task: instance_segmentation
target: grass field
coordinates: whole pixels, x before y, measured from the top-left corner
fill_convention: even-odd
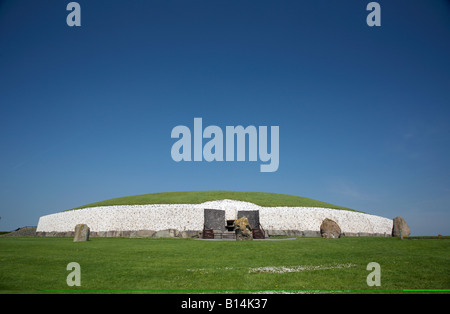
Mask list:
[[[116,238],[92,238],[87,242],[73,242],[71,238],[0,237],[0,293],[223,293],[250,293],[274,291],[329,293],[404,293],[404,289],[435,290],[442,293],[442,289],[450,289],[450,241],[442,239],[427,239],[401,240],[397,238],[380,238],[370,237],[333,239],[311,238],[301,238],[285,241],[204,241],[189,239],[144,238],[140,239]],[[66,267],[69,262],[78,262],[81,269],[81,287],[69,287],[65,281],[70,272]],[[368,287],[366,280],[371,271],[366,270],[368,262],[377,262],[381,268],[381,286]]]
[[[309,198],[284,194],[257,192],[221,191],[188,191],[186,192],[174,192],[158,193],[138,195],[115,198],[86,205],[75,208],[77,209],[100,206],[125,205],[165,204],[199,204],[208,201],[227,199],[237,200],[249,202],[262,206],[272,207],[279,206],[302,207],[320,207],[347,210],[353,210],[348,208],[327,203]]]

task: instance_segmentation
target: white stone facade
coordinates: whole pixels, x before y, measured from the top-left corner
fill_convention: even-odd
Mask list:
[[[199,231],[203,230],[205,208],[225,210],[226,220],[236,219],[238,210],[259,210],[260,222],[266,231],[308,231],[319,232],[322,221],[326,218],[332,219],[338,223],[343,233],[348,235],[363,234],[391,235],[393,223],[392,219],[352,211],[323,208],[297,207],[262,207],[252,203],[230,200],[221,200],[195,204],[168,204],[111,206],[95,207],[67,211],[40,217],[37,228],[37,233],[61,233],[73,231],[77,224],[87,224],[92,232],[127,231],[147,230],[158,231],[172,229],[180,232],[187,231]]]

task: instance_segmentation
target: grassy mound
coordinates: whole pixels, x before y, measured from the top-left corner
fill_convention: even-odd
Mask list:
[[[168,204],[198,204],[209,201],[228,199],[250,202],[260,206],[269,207],[287,206],[288,207],[316,207],[329,208],[343,210],[353,210],[348,208],[343,207],[312,199],[298,196],[284,194],[257,192],[220,191],[187,191],[185,192],[171,192],[147,194],[121,197],[93,203],[78,207],[73,209],[103,206],[124,205]]]

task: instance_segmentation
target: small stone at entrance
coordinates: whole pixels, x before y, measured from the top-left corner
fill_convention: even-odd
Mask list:
[[[247,218],[245,217],[241,217],[243,218],[236,219],[234,222],[236,238],[237,241],[253,240],[253,236],[252,229]]]

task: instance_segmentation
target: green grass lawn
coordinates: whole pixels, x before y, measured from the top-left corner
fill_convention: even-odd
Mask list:
[[[103,293],[107,292],[170,293],[224,293],[228,291],[239,293],[262,291],[313,291],[339,293],[378,292],[397,293],[407,289],[450,289],[450,240],[401,240],[397,238],[380,238],[370,237],[333,239],[311,238],[283,241],[205,241],[186,239],[145,238],[141,239],[115,238],[92,238],[87,242],[73,242],[71,238],[1,237],[0,242],[0,293],[43,293],[74,292]],[[370,272],[366,269],[368,262],[378,262],[381,267],[381,287],[367,287],[366,278]],[[69,262],[78,262],[81,268],[81,287],[69,287],[65,281],[70,272],[65,268]],[[273,273],[257,271],[263,267],[297,270],[292,272]]]
[[[220,191],[219,191],[189,191],[185,192],[174,192],[158,193],[138,195],[115,198],[78,207],[74,209],[101,206],[124,205],[164,204],[199,204],[208,201],[227,199],[237,200],[249,202],[262,206],[272,207],[279,206],[304,207],[319,207],[348,210],[353,210],[351,209],[319,201],[304,197],[284,194],[257,192]]]

